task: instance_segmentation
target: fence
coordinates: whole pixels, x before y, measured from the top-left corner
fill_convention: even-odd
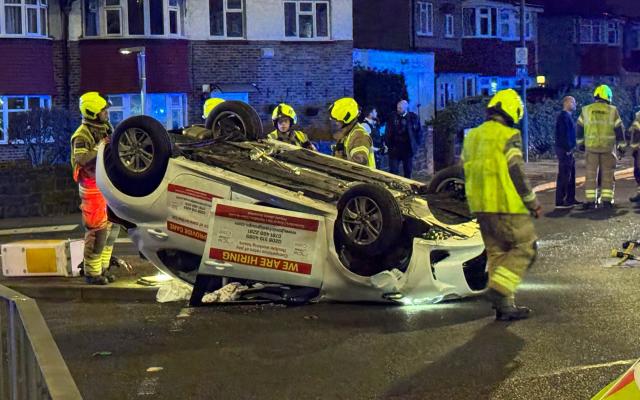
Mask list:
[[[60,400],[70,400],[83,399],[68,369],[35,301],[0,284],[0,398],[14,400],[39,400],[43,399]]]

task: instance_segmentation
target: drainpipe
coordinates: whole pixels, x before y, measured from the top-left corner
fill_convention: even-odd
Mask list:
[[[61,1],[60,3],[62,15],[62,38],[63,46],[62,50],[63,70],[63,91],[65,109],[70,110],[70,84],[69,75],[70,71],[69,62],[69,15],[71,11],[73,2],[75,0],[69,0],[65,1]]]
[[[411,50],[415,50],[415,34],[414,30],[415,18],[415,0],[410,0],[409,5],[410,5],[410,9],[409,16],[410,14],[409,29],[409,37],[410,41],[409,42],[410,48]]]

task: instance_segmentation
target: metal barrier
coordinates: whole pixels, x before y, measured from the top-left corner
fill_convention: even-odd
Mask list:
[[[43,399],[60,400],[82,400],[81,395],[68,369],[37,305],[34,300],[4,286],[0,285],[0,399],[21,400],[39,400]]]

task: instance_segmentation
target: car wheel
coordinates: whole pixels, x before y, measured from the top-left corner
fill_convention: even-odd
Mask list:
[[[458,165],[446,168],[438,172],[431,181],[428,188],[427,193],[431,194],[442,193],[446,193],[450,194],[454,197],[462,200],[466,199],[464,171],[463,166]]]
[[[379,255],[389,249],[397,240],[402,230],[403,218],[399,205],[391,193],[383,187],[373,184],[363,183],[352,187],[343,194],[337,204],[338,211],[337,226],[337,239],[352,252],[367,256],[374,256]]]
[[[214,108],[207,117],[205,124],[205,128],[212,130],[214,138],[222,138],[228,141],[239,141],[256,140],[264,138],[262,122],[257,112],[249,105],[240,101],[225,101]]]
[[[135,116],[122,121],[116,128],[110,140],[110,144],[105,151],[105,165],[107,173],[115,187],[126,195],[140,197],[148,195],[156,189],[164,177],[171,153],[171,142],[168,134],[164,127],[156,120],[147,116]]]

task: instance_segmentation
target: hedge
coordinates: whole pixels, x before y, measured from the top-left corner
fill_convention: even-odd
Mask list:
[[[437,114],[436,118],[432,121],[435,133],[434,142],[434,160],[436,169],[440,169],[452,164],[455,160],[455,145],[462,140],[464,130],[477,126],[484,121],[489,97],[474,97],[452,104]],[[562,93],[553,98],[537,103],[528,103],[529,123],[529,156],[534,159],[552,156],[555,137],[555,124],[557,116],[562,107],[561,100],[566,94],[576,97],[578,109],[574,115],[575,120],[579,115],[582,106],[587,105],[593,102],[593,88],[581,88]],[[621,87],[613,87],[614,97],[613,102],[618,108],[626,127],[633,121],[633,98],[629,91]]]

